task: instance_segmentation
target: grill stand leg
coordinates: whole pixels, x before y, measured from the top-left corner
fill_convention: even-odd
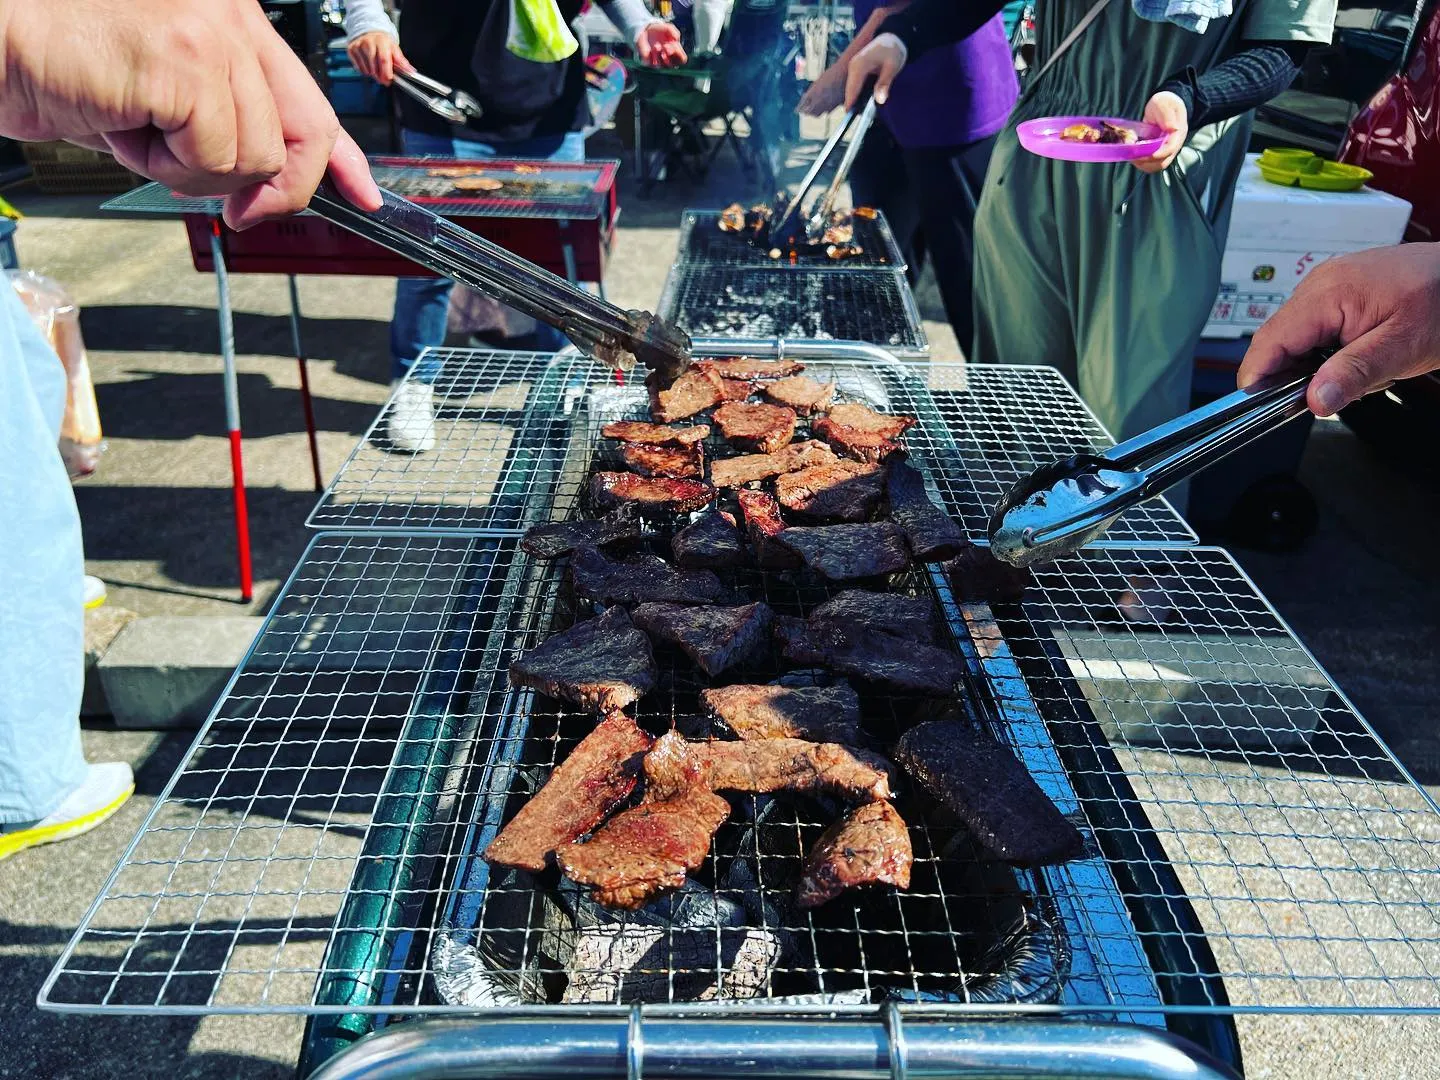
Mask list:
[[[287,276],[290,302],[290,319],[294,352],[298,363],[302,408],[307,432],[315,492],[321,492],[324,488],[318,448],[317,434],[308,374],[308,363],[302,345],[300,322],[301,318],[297,278],[293,274]]]
[[[211,249],[217,283],[218,313],[223,374],[224,401],[232,469],[232,489],[241,600],[247,603],[253,599],[253,580],[248,509],[245,486],[235,356],[233,319],[226,266],[222,249],[220,219],[211,218]]]

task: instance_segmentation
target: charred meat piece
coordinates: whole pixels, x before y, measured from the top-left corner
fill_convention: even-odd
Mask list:
[[[851,245],[854,239],[854,232],[853,221],[847,217],[836,220],[825,228],[821,238],[822,243],[829,245]]]
[[[708,851],[714,833],[729,815],[730,806],[724,799],[701,787],[692,787],[664,800],[648,801],[617,815],[584,843],[571,843],[557,850],[556,858],[564,874],[576,882],[594,887],[594,899],[604,906],[633,910],[642,907],[657,896],[683,886],[687,873],[700,867]]]
[[[712,571],[700,569],[688,570],[676,569],[655,554],[641,553],[615,561],[593,548],[581,548],[572,557],[571,572],[576,594],[582,598],[603,604],[631,604],[657,601],[695,605],[714,603],[728,598],[729,593]]]
[[[1015,755],[980,727],[959,721],[940,720],[920,723],[903,734],[896,746],[896,758],[929,793],[959,817],[987,850],[1011,864],[1029,867],[1059,863],[1081,855],[1084,844],[1080,832],[1047,797]]]
[[[768,647],[773,613],[763,601],[732,607],[692,607],[671,603],[645,603],[637,607],[633,614],[634,623],[654,640],[669,642],[679,647],[708,675],[713,677],[733,666],[753,659]]]
[[[614,712],[604,718],[551,773],[545,784],[517,813],[485,850],[484,857],[488,862],[538,872],[545,868],[550,853],[590,831],[631,794],[641,773],[641,759],[654,741],[623,713]]]
[[[796,415],[791,409],[775,405],[728,402],[715,410],[712,415],[723,436],[737,448],[764,453],[774,452],[789,443],[794,433]]]
[[[710,372],[692,368],[677,378],[668,389],[657,389],[652,387],[651,413],[657,420],[668,424],[694,415],[719,403],[724,398],[721,377]]]
[[[849,580],[894,572],[909,566],[909,557],[900,528],[889,522],[787,528],[776,541],[799,554],[806,566],[832,581]]]
[[[1092,144],[1099,143],[1102,135],[1101,130],[1096,126],[1082,122],[1071,124],[1061,130],[1059,137],[1062,141]]]
[[[639,539],[639,527],[631,521],[600,520],[548,523],[530,528],[520,543],[522,550],[537,558],[555,559],[580,547],[592,546],[597,547]]]
[[[676,478],[697,478],[703,476],[703,445],[698,443],[682,446],[669,446],[638,443],[627,443],[621,447],[621,456],[627,466],[642,476]]]
[[[1138,133],[1129,127],[1102,120],[1100,126],[1100,136],[1098,141],[1102,144],[1112,144],[1133,145],[1139,141]]]
[[[739,233],[744,231],[746,227],[746,209],[739,203],[733,203],[721,211],[718,220],[718,227],[722,232]]]
[[[728,567],[741,564],[746,556],[743,538],[733,516],[727,512],[710,508],[699,518],[676,534],[672,540],[672,551],[677,565],[684,568],[698,569]]]
[[[930,598],[850,589],[842,591],[811,611],[809,617],[814,620],[828,620],[882,631],[894,636],[928,644],[935,644],[939,639],[939,633],[936,607]]]
[[[841,403],[832,406],[828,411],[829,419],[837,424],[878,435],[888,439],[896,439],[916,422],[914,417],[879,413],[860,403]]]
[[[749,381],[782,378],[796,374],[804,369],[804,363],[788,360],[765,360],[741,357],[707,360],[696,360],[695,365],[698,369],[712,371],[724,378]]]
[[[825,620],[804,620],[777,616],[774,629],[787,659],[805,665],[817,664],[901,691],[949,697],[965,673],[960,661],[949,651],[868,628]]]
[[[845,457],[862,462],[882,462],[890,455],[902,449],[901,445],[892,439],[876,432],[871,432],[838,423],[830,415],[816,419],[811,425],[812,432],[827,443],[837,452]]]
[[[875,464],[837,460],[831,463],[813,466],[782,474],[776,482],[776,496],[782,506],[812,519],[854,522],[866,520],[878,504],[882,495],[884,478],[881,467]]]
[[[936,562],[954,557],[969,545],[959,526],[932,502],[926,489],[923,475],[898,454],[887,460],[885,480],[890,519],[902,528],[913,557],[920,562]]]
[[[859,806],[824,832],[809,855],[803,877],[797,889],[796,902],[801,909],[814,908],[833,899],[849,888],[876,883],[890,884],[902,889],[908,889],[913,853],[907,826],[900,814],[888,801],[874,801]]]
[[[654,445],[673,445],[686,446],[703,441],[710,433],[710,427],[704,424],[678,427],[633,421],[618,421],[603,425],[601,432],[604,437],[631,443]]]
[[[799,415],[804,416],[825,411],[831,403],[835,387],[834,382],[822,383],[803,374],[774,381],[763,388],[765,396],[777,404],[791,408]]]
[[[630,506],[639,511],[687,513],[702,508],[713,500],[715,492],[710,484],[691,479],[645,478],[629,472],[596,472],[590,479],[588,491],[590,505],[602,513]]]
[[[1018,602],[1033,579],[1028,568],[1010,566],[993,556],[987,547],[967,546],[957,556],[943,565],[957,597],[960,601],[994,603]]]
[[[649,639],[634,627],[625,609],[616,607],[593,619],[582,622],[552,636],[511,663],[509,673],[512,685],[533,688],[550,697],[602,712],[619,711],[649,691],[655,684],[657,672]]]
[[[745,455],[713,461],[711,467],[711,482],[717,487],[738,487],[751,482],[796,471],[807,467],[837,463],[838,459],[824,443],[812,440],[805,440],[788,444],[773,453]]]
[[[857,745],[860,737],[858,696],[850,686],[842,681],[832,686],[737,685],[708,689],[701,693],[702,703],[709,714],[739,738],[747,741],[780,738],[794,738],[826,743]]]
[[[847,746],[794,739],[689,742],[674,730],[659,738],[644,759],[647,790],[661,797],[699,785],[710,789],[754,793],[789,791],[805,794],[828,793],[859,802],[890,798],[890,763],[880,756]]]
[[[735,379],[721,378],[723,400],[727,402],[734,401],[744,401],[755,392],[759,384]]]
[[[757,566],[763,569],[796,569],[804,565],[803,559],[778,539],[787,527],[781,516],[779,504],[773,496],[765,492],[741,489],[737,496],[745,523],[747,536]]]

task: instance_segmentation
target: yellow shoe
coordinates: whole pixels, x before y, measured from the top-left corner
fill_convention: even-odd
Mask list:
[[[37,821],[0,824],[0,861],[28,848],[76,837],[98,826],[114,814],[132,796],[134,789],[133,772],[128,764],[123,762],[89,763],[85,781],[61,803],[53,813]]]

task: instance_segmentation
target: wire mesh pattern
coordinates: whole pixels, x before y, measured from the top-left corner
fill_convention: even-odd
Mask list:
[[[677,252],[678,261],[730,267],[772,267],[778,264],[767,252],[753,245],[742,235],[721,230],[718,226],[720,212],[715,210],[687,210],[682,214]],[[798,266],[838,270],[873,269],[878,267],[905,268],[904,257],[883,214],[877,211],[874,218],[852,217],[854,243],[862,253],[840,260],[831,260],[823,254],[804,255],[799,258]]]

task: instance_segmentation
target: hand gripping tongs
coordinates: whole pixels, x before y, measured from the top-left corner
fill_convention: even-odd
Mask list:
[[[1126,510],[1161,493],[1173,485],[1306,411],[1306,391],[1313,373],[1286,372],[1226,396],[1097,455],[1079,454],[1040,468],[1014,485],[991,513],[988,531],[994,556],[1017,567],[1050,560],[1075,551],[1098,538]]]
[[[661,387],[667,387],[690,363],[689,336],[641,310],[625,311],[530,262],[393,193],[382,189],[382,206],[374,212],[363,211],[341,196],[327,177],[313,197],[308,209],[329,221],[408,258],[422,266],[474,288],[561,331],[585,353],[618,369],[629,369],[637,360],[656,374]]]
[[[418,72],[396,70],[393,76],[393,84],[437,115],[454,124],[463,125],[469,121],[478,120],[483,116],[483,109],[475,98],[466,92],[449,87]]]

